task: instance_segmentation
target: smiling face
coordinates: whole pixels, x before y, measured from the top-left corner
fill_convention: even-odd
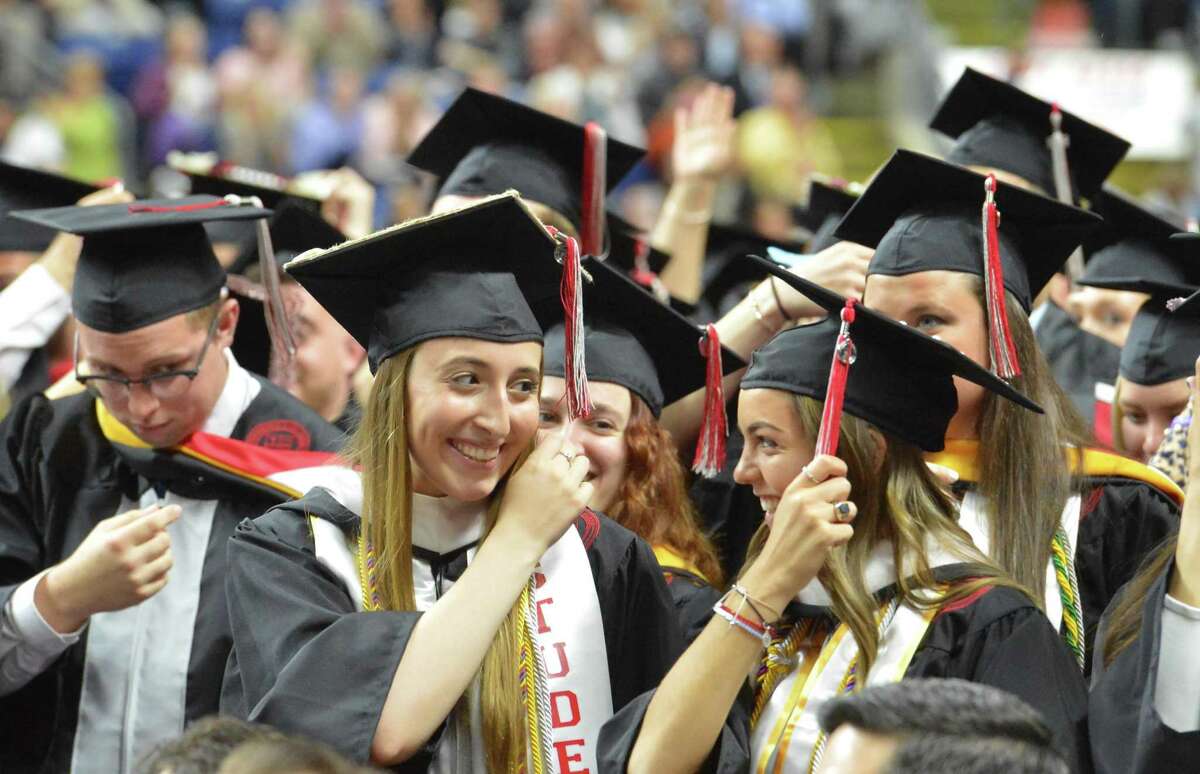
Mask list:
[[[1121,444],[1125,453],[1142,462],[1147,462],[1161,444],[1165,432],[1173,419],[1185,409],[1189,396],[1189,392],[1185,378],[1153,386],[1144,386],[1125,380],[1120,383],[1118,398],[1121,415]]]
[[[784,391],[771,389],[749,389],[740,391],[738,402],[738,425],[745,438],[743,450],[734,471],[734,478],[737,483],[750,486],[760,500],[768,525],[783,493],[814,456],[815,440],[804,431],[793,395]]]
[[[902,276],[870,275],[867,279],[864,302],[868,307],[949,344],[985,368],[990,367],[984,310],[975,292],[975,276],[960,272],[936,270],[915,273]],[[978,437],[978,420],[983,407],[985,392],[983,387],[956,377],[954,381],[959,407],[947,430],[946,439],[974,439]]]
[[[417,347],[409,367],[407,386],[407,428],[415,491],[422,494],[471,502],[490,496],[498,484],[533,439],[538,423],[537,397],[542,348],[538,342],[504,344],[465,338],[438,338],[423,343]]]
[[[585,454],[590,462],[586,480],[593,484],[594,490],[588,507],[603,511],[611,510],[627,471],[628,451],[625,435],[632,414],[633,402],[632,394],[627,388],[613,383],[590,381],[588,386],[594,409],[588,417],[570,422],[563,450],[569,454]],[[546,376],[543,381],[540,400],[539,440],[553,433],[562,433],[567,422],[565,393],[566,383],[562,377]]]
[[[133,386],[122,398],[103,401],[109,412],[144,441],[157,448],[175,445],[203,426],[216,403],[226,381],[228,366],[222,351],[231,345],[238,316],[237,301],[227,300],[222,304],[214,337],[205,354],[196,377],[182,394],[170,400],[160,400],[144,385]],[[181,314],[148,326],[120,334],[104,333],[79,323],[80,372],[138,379],[159,372],[194,369],[208,332],[208,323],[200,324],[187,314]]]

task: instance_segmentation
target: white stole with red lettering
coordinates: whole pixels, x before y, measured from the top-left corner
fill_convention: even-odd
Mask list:
[[[572,526],[542,557],[535,571],[538,624],[537,637],[546,671],[549,700],[553,760],[547,761],[548,770],[564,774],[596,774],[597,739],[601,727],[613,714],[607,651],[599,600],[588,556],[579,531]],[[356,560],[357,541],[345,534],[337,524],[310,515],[316,557],[342,580],[357,610],[362,611],[362,595]],[[470,771],[483,761],[477,680],[469,689],[469,719],[452,717],[451,732],[439,749],[433,771]],[[427,549],[444,552],[478,537],[477,532],[456,540],[453,532],[469,533],[465,523],[441,535],[431,534],[444,524],[417,517],[437,498],[414,497],[414,534],[423,532]],[[428,566],[413,558],[414,589],[418,610],[426,610],[436,602]],[[348,486],[346,491],[327,490],[349,511],[361,513],[361,493]],[[468,563],[474,560],[476,548],[467,551]]]
[[[551,716],[553,760],[547,762],[550,770],[565,774],[595,774],[598,735],[601,727],[613,714],[607,652],[599,601],[587,553],[578,530],[572,527],[543,555],[535,572],[538,615],[538,640],[545,664]]]

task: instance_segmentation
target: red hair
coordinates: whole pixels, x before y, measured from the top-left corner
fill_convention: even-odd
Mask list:
[[[667,431],[659,424],[646,404],[633,394],[630,419],[624,434],[627,453],[626,472],[613,504],[606,514],[653,545],[667,547],[692,564],[713,587],[723,587],[724,578],[713,544],[700,527],[697,515],[688,495],[685,470],[679,459],[676,445]]]

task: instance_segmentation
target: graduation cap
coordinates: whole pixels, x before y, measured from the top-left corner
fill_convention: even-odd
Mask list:
[[[0,251],[41,252],[47,249],[57,232],[52,228],[8,216],[13,211],[74,205],[79,199],[98,190],[98,187],[59,175],[31,168],[0,162]]]
[[[834,235],[837,225],[845,214],[858,199],[858,194],[852,192],[846,187],[827,183],[814,179],[810,183],[808,206],[799,212],[798,223],[813,234],[807,244],[807,252],[812,253],[820,252],[838,241]]]
[[[730,295],[736,295],[739,302],[744,295],[745,286],[762,280],[767,276],[757,264],[741,260],[743,256],[753,254],[766,256],[772,247],[794,254],[804,254],[807,246],[797,241],[772,239],[752,230],[731,224],[727,225],[712,224],[708,229],[705,263],[702,272],[702,298],[718,317],[723,312]]]
[[[326,249],[346,240],[345,235],[321,216],[319,213],[285,198],[269,220],[269,233],[275,258],[281,266],[299,254],[315,248]],[[243,273],[258,257],[257,239],[250,239],[244,243],[236,259],[229,269],[229,273]]]
[[[1082,285],[1113,290],[1142,292],[1158,298],[1186,295],[1200,286],[1200,256],[1192,255],[1184,244],[1170,238],[1183,227],[1164,216],[1151,212],[1117,189],[1106,186],[1092,201],[1092,210],[1104,218],[1104,225],[1085,242],[1085,251],[1088,257],[1085,270],[1077,282]]]
[[[556,242],[513,191],[479,201],[467,207],[403,223],[327,249],[306,252],[284,267],[366,350],[372,373],[386,358],[432,338],[465,337],[497,342],[543,341],[544,324],[555,320],[534,314],[534,306],[549,314],[545,300],[558,297],[563,268],[556,259]]]
[[[581,265],[593,280],[583,285],[584,330],[588,381],[614,383],[625,387],[644,401],[657,418],[664,407],[703,387],[706,391],[705,410],[694,465],[695,471],[707,476],[716,475],[724,461],[725,419],[722,377],[746,365],[737,355],[721,346],[714,327],[700,328],[613,268],[588,257]],[[568,337],[564,321],[547,330],[543,373],[566,378],[566,344]]]
[[[628,274],[641,270],[656,275],[666,266],[671,256],[651,246],[643,233],[629,222],[610,212],[606,214],[609,239],[607,262],[611,265],[619,268]]]
[[[411,153],[407,162],[443,179],[438,195],[488,196],[515,189],[527,200],[538,202],[565,216],[580,231],[584,252],[595,255],[602,251],[604,196],[639,162],[645,151],[607,137],[597,124],[582,126],[533,109],[520,103],[467,87]]]
[[[1175,314],[1181,316],[1200,316],[1200,290],[1185,297],[1176,298],[1168,300],[1168,308]],[[1200,233],[1188,231],[1174,234],[1171,238],[1173,243],[1177,243],[1192,251],[1196,251],[1200,246]]]
[[[214,196],[195,196],[178,199],[143,200],[132,203],[89,207],[74,206],[16,212],[12,216],[53,229],[83,236],[83,243],[73,286],[72,307],[75,317],[86,326],[108,333],[122,333],[141,328],[179,314],[198,309],[216,300],[225,283],[225,272],[216,260],[202,224],[220,220],[255,220],[271,215],[270,210],[234,204]]]
[[[898,149],[838,225],[837,236],[875,249],[867,274],[900,276],[937,269],[974,274],[984,277],[992,361],[1001,377],[1009,378],[1021,372],[1008,328],[1004,289],[1009,290],[1027,312],[1040,291],[1092,228],[1100,223],[1100,216],[926,155]]]
[[[190,180],[192,195],[202,194],[220,197],[231,194],[242,197],[258,197],[266,208],[278,210],[286,201],[315,213],[320,211],[322,200],[289,190],[287,178],[270,172],[226,164],[217,163],[206,174],[179,168]]]
[[[584,322],[588,381],[609,382],[624,386],[644,401],[657,418],[664,407],[701,388],[719,389],[721,377],[746,365],[734,353],[716,343],[716,363],[709,363],[709,333],[656,299],[612,267],[588,257],[581,266],[591,275],[592,281],[583,285]],[[565,325],[560,322],[547,331],[544,358],[544,373],[553,376],[565,377]],[[716,376],[715,387],[709,377],[710,373]],[[551,310],[561,317],[562,309]],[[723,399],[714,403],[723,407]]]
[[[743,260],[758,263],[763,271],[779,278],[832,314],[821,322],[785,329],[755,351],[741,385],[741,389],[779,389],[825,402],[818,453],[835,453],[842,409],[929,452],[943,450],[945,431],[959,407],[952,376],[964,378],[1033,411],[1043,411],[1036,403],[949,345],[799,277],[761,258],[750,256]]]
[[[1131,147],[1128,141],[1005,82],[966,67],[963,74],[944,99],[929,126],[957,141],[946,160],[966,166],[979,166],[1000,169],[1022,177],[1056,198],[1077,201],[1080,196],[1090,199]],[[1064,197],[1064,186],[1070,186],[1071,197]]]
[[[1194,374],[1196,361],[1200,353],[1200,317],[1193,314],[1173,314],[1162,298],[1152,298],[1140,308],[1134,318],[1120,356],[1120,376],[1138,385],[1153,386],[1185,378]]]

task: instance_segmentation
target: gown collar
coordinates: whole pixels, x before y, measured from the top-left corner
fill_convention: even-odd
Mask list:
[[[482,535],[488,502],[487,500],[465,503],[449,497],[434,497],[412,493],[412,545],[436,554],[447,554],[477,543]]]

